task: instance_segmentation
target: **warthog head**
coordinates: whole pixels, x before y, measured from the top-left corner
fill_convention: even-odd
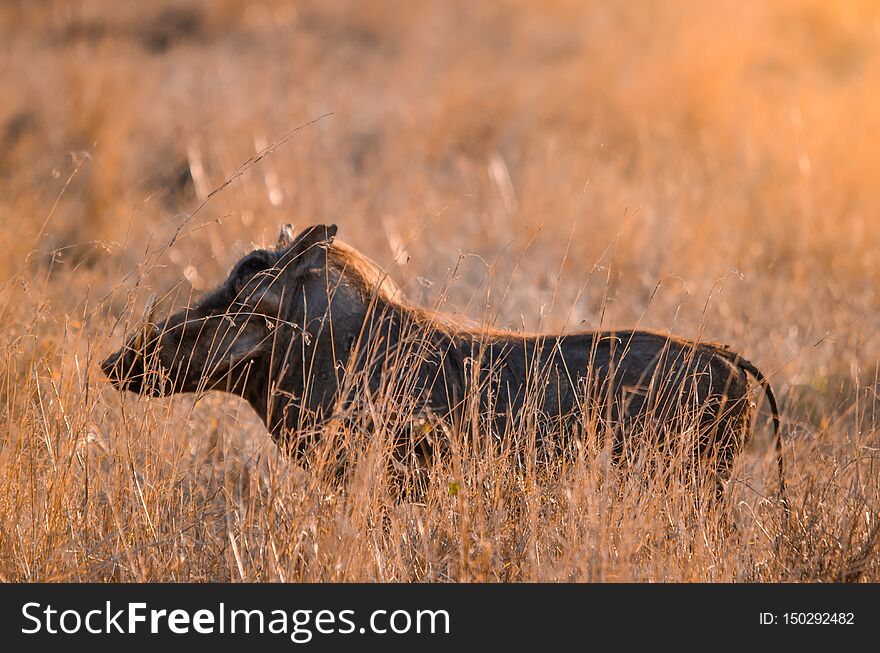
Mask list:
[[[276,250],[257,249],[240,260],[222,285],[195,304],[157,323],[149,315],[140,328],[126,339],[125,345],[101,363],[102,370],[118,388],[155,396],[215,389],[224,390],[247,396],[246,386],[256,377],[261,390],[272,371],[273,359],[282,359],[297,339],[307,338],[305,323],[309,317],[308,302],[327,305],[326,290],[321,297],[309,297],[305,281],[326,271],[327,251],[336,233],[336,226],[315,225],[294,238],[289,227],[284,227]],[[259,411],[265,411],[265,399]]]

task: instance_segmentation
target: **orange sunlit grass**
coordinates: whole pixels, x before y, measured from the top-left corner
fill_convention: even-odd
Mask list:
[[[178,0],[146,3],[53,1],[0,6],[0,217],[0,580],[129,581],[458,581],[880,581],[880,480],[877,399],[880,352],[880,197],[875,189],[880,160],[880,13],[872,2],[524,2],[258,2]],[[332,421],[308,471],[282,456],[247,403],[220,392],[156,399],[120,394],[104,378],[97,364],[140,324],[154,296],[158,313],[180,308],[222,281],[233,263],[255,246],[273,244],[279,225],[323,223],[339,224],[339,238],[382,264],[410,301],[498,327],[534,332],[643,327],[728,344],[765,371],[781,401],[791,516],[779,509],[772,437],[765,409],[755,421],[754,437],[737,460],[723,511],[704,500],[712,491],[680,474],[654,474],[656,452],[646,450],[617,466],[599,440],[587,439],[559,460],[530,460],[465,438],[425,473],[422,491],[402,500],[387,469],[389,438],[407,412],[382,394],[363,397],[376,430],[370,435],[343,418]],[[356,462],[344,487],[332,475],[334,446]]]

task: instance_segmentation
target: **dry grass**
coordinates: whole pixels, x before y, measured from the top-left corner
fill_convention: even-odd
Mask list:
[[[877,399],[880,352],[880,201],[875,182],[880,163],[880,14],[872,2],[781,1],[760,3],[450,2],[135,2],[47,0],[0,5],[0,90],[0,244],[0,580],[480,580],[695,581],[880,580],[880,483]],[[434,471],[422,502],[393,501],[384,474],[383,432],[368,440],[332,425],[325,435],[361,461],[345,492],[282,459],[248,406],[222,394],[154,400],[119,395],[100,375],[96,362],[116,347],[152,293],[176,288],[182,301],[212,286],[252,243],[267,243],[282,221],[302,225],[336,221],[342,238],[385,265],[410,298],[506,327],[549,330],[639,325],[727,342],[767,372],[782,399],[792,518],[786,523],[772,500],[775,486],[769,433],[763,422],[738,464],[731,492],[735,530],[694,502],[694,489],[612,466],[600,447],[587,446],[550,473],[535,462],[517,466],[502,451],[474,451],[470,436]],[[213,195],[249,158],[295,127],[329,112]]]

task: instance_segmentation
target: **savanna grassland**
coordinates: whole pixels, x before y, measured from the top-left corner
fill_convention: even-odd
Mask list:
[[[0,6],[0,581],[211,581],[880,581],[880,427],[877,403],[880,339],[880,11],[874,2],[519,2],[376,2],[12,0]],[[152,399],[120,394],[104,379],[97,365],[141,319],[152,294],[170,311],[222,281],[233,262],[254,246],[271,244],[282,222],[300,228],[319,221],[339,224],[339,237],[383,265],[411,300],[504,328],[554,331],[637,326],[728,343],[765,371],[781,399],[790,517],[779,509],[771,429],[762,410],[752,442],[738,458],[724,514],[693,500],[692,488],[612,465],[605,450],[586,446],[551,472],[471,447],[472,432],[417,501],[394,500],[383,470],[382,405],[376,403],[377,441],[329,428],[361,463],[344,489],[282,457],[247,403],[220,393]]]

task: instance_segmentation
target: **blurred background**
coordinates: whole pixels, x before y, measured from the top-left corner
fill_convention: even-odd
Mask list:
[[[392,272],[416,300],[460,262],[449,308],[480,314],[488,301],[500,326],[560,328],[563,322],[625,324],[641,318],[646,326],[693,331],[711,294],[706,323],[713,337],[775,339],[773,350],[757,352],[780,363],[834,329],[854,348],[853,334],[876,332],[880,203],[875,189],[880,160],[880,112],[878,106],[880,12],[874,2],[532,2],[241,2],[230,0],[155,2],[12,0],[0,6],[0,89],[0,210],[4,219],[2,276],[55,259],[56,273],[49,283],[106,288],[142,262],[148,242],[168,241],[183,223],[185,236],[163,255],[156,285],[183,278],[200,291],[212,286],[241,252],[274,236],[280,223],[336,222],[342,238],[385,265],[404,244],[410,261]],[[306,122],[327,114],[247,170],[190,218],[197,206],[256,153]]]
[[[272,244],[280,224],[337,223],[340,237],[387,268],[411,299],[509,328],[568,330],[639,326],[727,342],[765,371],[783,398],[793,441],[860,443],[861,425],[872,424],[880,349],[880,5],[871,1],[778,0],[759,2],[500,0],[491,2],[154,0],[6,0],[0,4],[0,280],[7,422],[11,431],[31,429],[25,402],[12,389],[18,379],[59,379],[73,373],[67,401],[86,407],[82,423],[111,431],[118,397],[98,381],[93,361],[118,346],[126,323],[136,319],[149,294],[177,287],[181,303],[221,282],[233,262],[252,247]]]

